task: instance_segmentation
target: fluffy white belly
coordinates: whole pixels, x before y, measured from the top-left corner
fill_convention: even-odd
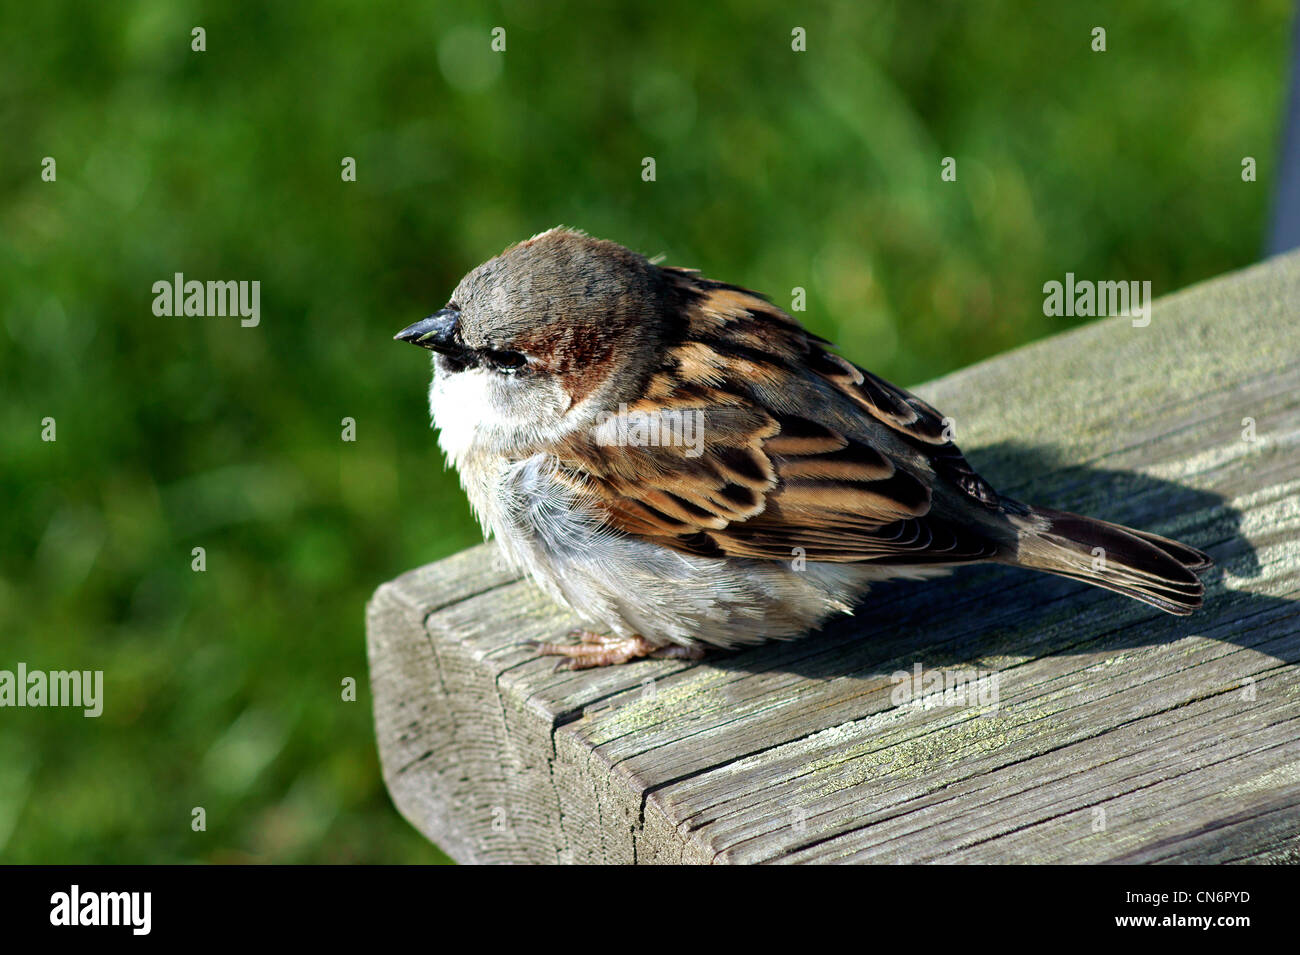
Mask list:
[[[785,562],[706,558],[683,554],[607,527],[600,515],[567,486],[557,482],[547,457],[538,456],[504,467],[465,488],[486,529],[492,532],[508,561],[528,573],[556,601],[568,607],[595,630],[624,636],[639,635],[657,644],[733,646],[800,636],[836,612],[848,613],[870,581],[899,576],[931,576],[935,571],[848,564],[808,563],[800,570]]]

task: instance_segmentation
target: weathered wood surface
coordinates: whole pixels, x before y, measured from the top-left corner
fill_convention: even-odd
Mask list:
[[[369,608],[368,637],[378,743],[387,785],[402,814],[453,857],[464,862],[901,862],[1300,861],[1300,255],[1291,255],[1163,299],[1144,328],[1118,317],[1039,342],[916,389],[954,420],[966,456],[997,488],[1023,499],[1135,525],[1202,547],[1216,558],[1203,613],[1178,619],[1104,591],[1015,569],[975,567],[938,581],[881,585],[856,615],[804,640],[689,663],[653,660],[599,671],[557,673],[520,642],[562,639],[575,622],[480,546],[379,587]],[[935,706],[891,702],[892,674],[918,665],[941,673],[973,668],[998,675],[997,705]]]

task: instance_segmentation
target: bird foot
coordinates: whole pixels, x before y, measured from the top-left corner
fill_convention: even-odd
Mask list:
[[[675,645],[659,646],[638,635],[622,637],[585,630],[575,630],[568,633],[571,638],[577,638],[579,642],[567,644],[547,643],[534,641],[530,644],[543,656],[562,656],[554,670],[577,670],[621,664],[643,658],[673,658],[697,660],[705,656],[703,648]]]

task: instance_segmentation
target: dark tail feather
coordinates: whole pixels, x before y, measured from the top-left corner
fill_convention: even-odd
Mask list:
[[[1127,527],[1066,512],[1033,507],[1027,517],[1015,519],[1023,534],[1013,563],[1093,584],[1137,599],[1172,614],[1186,615],[1202,606],[1204,587],[1196,572],[1212,567],[1213,562],[1207,554],[1172,540]]]

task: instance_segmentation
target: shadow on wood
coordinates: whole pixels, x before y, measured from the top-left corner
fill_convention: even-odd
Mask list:
[[[1092,514],[1140,528],[1167,527],[1169,515],[1199,514],[1199,524],[1180,522],[1177,536],[1213,553],[1219,563],[1201,576],[1207,587],[1206,602],[1219,609],[1229,600],[1236,609],[1234,625],[1207,632],[1202,614],[1184,619],[1127,606],[1123,598],[1070,581],[1023,570],[986,566],[962,567],[948,577],[923,581],[898,581],[876,586],[850,616],[831,621],[820,633],[782,648],[770,646],[710,657],[715,667],[741,670],[780,669],[817,680],[849,675],[891,674],[919,663],[926,669],[955,668],[987,652],[1033,655],[1095,652],[1104,620],[1116,620],[1115,628],[1104,633],[1105,648],[1115,650],[1178,641],[1191,632],[1259,649],[1261,636],[1282,637],[1300,628],[1300,604],[1225,588],[1223,562],[1231,565],[1246,581],[1261,573],[1254,547],[1241,533],[1242,515],[1216,494],[1137,474],[1082,466],[1064,467],[1051,453],[1007,443],[967,457],[998,488],[1033,503]],[[1057,634],[1046,629],[1061,610],[1086,619],[1087,628]],[[1283,640],[1266,648],[1288,663],[1300,663],[1300,643]],[[1035,491],[1035,475],[1058,473],[1064,482],[1045,497]],[[1252,619],[1258,629],[1241,630],[1235,621]],[[1139,626],[1120,626],[1119,617],[1134,619]],[[990,592],[998,594],[996,606],[986,599]]]

